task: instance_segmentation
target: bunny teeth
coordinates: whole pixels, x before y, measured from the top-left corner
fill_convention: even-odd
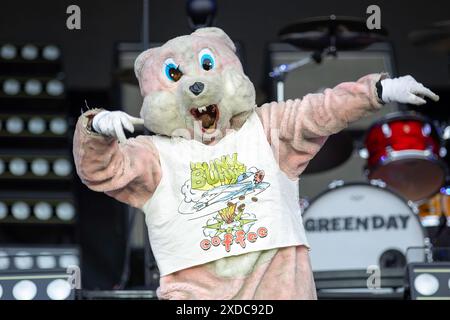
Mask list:
[[[211,105],[194,108],[190,109],[190,112],[194,119],[201,122],[202,128],[204,130],[210,129],[214,129],[216,128],[219,116],[219,109],[217,105],[215,104],[211,104]]]

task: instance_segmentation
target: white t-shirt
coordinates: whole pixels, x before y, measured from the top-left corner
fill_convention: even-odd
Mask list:
[[[162,276],[184,269],[230,256],[282,247],[301,245],[308,246],[300,212],[298,190],[298,180],[291,180],[281,171],[276,161],[271,147],[268,142],[258,115],[254,112],[239,130],[230,132],[215,145],[206,145],[194,140],[156,136],[150,137],[159,151],[162,174],[161,180],[152,198],[142,207],[145,213],[151,246]]]

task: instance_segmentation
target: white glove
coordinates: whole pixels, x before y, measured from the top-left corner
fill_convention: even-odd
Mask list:
[[[434,101],[438,101],[440,97],[417,81],[411,76],[407,75],[399,78],[387,79],[381,80],[382,90],[382,99],[384,103],[394,102],[405,103],[417,105],[421,105],[427,103],[422,97],[427,97]]]
[[[94,116],[92,123],[92,127],[94,131],[103,135],[117,138],[121,142],[126,141],[126,137],[123,128],[130,132],[134,132],[134,125],[143,125],[145,120],[133,117],[121,111],[105,111],[100,112]]]

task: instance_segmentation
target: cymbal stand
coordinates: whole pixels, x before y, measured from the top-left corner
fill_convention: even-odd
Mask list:
[[[324,57],[329,55],[336,56],[336,50],[335,46],[331,45],[329,47],[312,53],[311,55],[289,64],[282,64],[275,67],[269,74],[271,78],[275,79],[276,83],[277,101],[278,102],[284,101],[285,97],[284,96],[285,79],[289,72],[297,69],[314,62],[317,64],[321,63]]]

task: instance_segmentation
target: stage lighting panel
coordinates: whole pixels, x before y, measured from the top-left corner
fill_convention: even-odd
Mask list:
[[[43,89],[42,84],[43,83],[38,80],[34,79],[30,79],[30,80],[25,81],[24,86],[24,91],[27,95],[34,96],[39,95],[41,94]]]
[[[8,162],[8,165],[9,171],[12,175],[17,176],[24,176],[27,171],[27,164],[25,160],[24,159],[15,157],[16,158],[10,158]],[[6,174],[6,172],[3,173]]]
[[[33,268],[34,266],[34,258],[30,252],[26,251],[20,251],[16,252],[14,257],[13,259],[15,268],[19,270],[29,270]]]
[[[0,81],[2,90],[0,90],[0,97],[13,98],[29,98],[38,99],[45,98],[47,99],[64,98],[65,92],[65,86],[62,80],[54,77],[35,77],[25,76],[0,76]]]
[[[50,120],[50,125],[49,127],[51,132],[56,135],[62,135],[66,133],[68,128],[68,124],[66,120],[64,118],[60,117],[55,117]]]
[[[65,116],[58,114],[0,114],[0,137],[22,137],[26,138],[31,137],[56,138],[67,137],[69,125],[68,121]]]
[[[17,80],[13,78],[7,78],[3,80],[2,85],[3,94],[7,96],[14,96],[18,94],[21,90],[21,83]]]
[[[6,60],[11,60],[17,57],[17,47],[12,44],[7,43],[0,46],[0,58]]]
[[[408,274],[411,300],[450,300],[450,263],[446,262],[434,262],[432,263],[415,263],[408,265]]]
[[[4,251],[0,249],[0,272],[5,271],[3,270],[8,270],[10,267],[11,262],[7,252]]]
[[[46,222],[51,223],[70,223],[74,221],[76,215],[74,205],[69,202],[61,202],[53,206],[50,202],[40,202],[34,205],[22,201],[14,202],[10,205],[10,210],[3,210],[9,206],[2,202],[1,205],[5,207],[2,210],[0,218],[0,222],[18,223],[20,222],[37,223],[41,222],[42,223]]]
[[[21,49],[21,57],[26,60],[33,60],[37,59],[39,55],[39,51],[38,47],[32,44],[25,44]]]
[[[49,162],[45,159],[41,158],[36,158],[32,160],[31,165],[31,171],[34,175],[39,176],[44,176],[48,174],[50,170]]]
[[[46,124],[45,120],[40,117],[36,117],[38,116],[30,118],[27,124],[27,128],[30,133],[38,135],[43,133],[46,129]]]
[[[33,210],[34,216],[39,220],[47,220],[51,218],[53,214],[53,209],[51,205],[47,202],[42,201],[35,204]]]
[[[4,202],[0,201],[0,220],[1,220],[7,217],[8,213],[8,207]]]
[[[70,221],[74,219],[75,215],[75,209],[73,204],[69,202],[61,202],[56,205],[56,215],[60,220],[65,221]]]
[[[45,151],[39,153],[34,152],[36,155],[29,153],[28,155],[26,150],[21,150],[20,154],[12,154],[11,150],[6,153],[0,153],[0,159],[3,163],[4,169],[2,173],[0,173],[0,181],[3,179],[29,179],[33,180],[37,179],[54,180],[68,180],[72,178],[74,168],[71,160],[66,152],[49,152],[45,155]]]
[[[42,252],[42,255],[36,257],[36,264],[39,269],[55,269],[57,266],[57,260],[55,256],[51,255],[51,253],[49,252]]]
[[[18,202],[14,202],[11,206],[11,213],[13,217],[17,220],[25,220],[29,218],[30,217],[31,209],[28,203],[27,203],[23,201],[16,201]]]
[[[75,291],[68,274],[60,272],[61,273],[55,273],[41,274],[43,273],[16,274],[0,275],[0,300],[74,300],[75,296]]]
[[[64,158],[59,158],[55,160],[54,159],[52,167],[55,175],[62,177],[68,176],[71,174],[72,170],[72,164],[68,159]]]
[[[23,131],[24,127],[24,122],[21,118],[16,116],[12,116],[6,120],[5,131],[11,134],[19,134]]]
[[[17,273],[23,271],[29,272],[54,271],[65,271],[72,266],[80,267],[80,256],[78,247],[74,246],[66,247],[53,247],[49,246],[43,247],[23,247],[11,246],[1,247],[0,245],[0,275],[9,272]]]
[[[61,49],[55,44],[20,43],[0,43],[0,99],[3,107],[0,113],[0,137],[5,143],[0,152],[0,183],[9,189],[0,191],[0,223],[4,228],[12,230],[11,234],[24,232],[24,224],[38,224],[29,233],[40,235],[40,230],[56,230],[66,232],[75,228],[78,216],[72,192],[50,191],[51,190],[69,190],[68,182],[72,180],[74,170],[71,153],[63,143],[63,139],[70,139],[68,117],[63,112],[67,111],[64,78],[61,66]],[[73,297],[73,291],[67,281],[66,267],[79,264],[79,249],[47,246],[43,247],[19,247],[11,243],[11,247],[0,246],[0,299],[34,300],[39,299],[61,300]],[[9,191],[10,190],[23,190],[24,184],[27,190],[38,188],[42,191]]]
[[[51,80],[46,83],[46,93],[51,96],[55,96],[56,97],[62,95],[64,91],[64,86],[62,82],[58,80],[54,79],[55,80]]]
[[[57,45],[53,44],[47,44],[25,43],[21,44],[5,43],[0,43],[0,62],[15,63],[28,63],[57,62],[61,61],[61,50]]]
[[[55,193],[53,192],[40,194],[17,192],[13,194],[9,193],[0,193],[0,223],[39,223],[62,224],[72,224],[76,222],[77,218],[77,213],[74,201],[72,195],[68,193]]]
[[[51,61],[55,61],[59,59],[61,55],[60,49],[57,46],[53,45],[47,45],[43,47],[42,51],[42,55],[45,60]]]
[[[58,264],[60,268],[67,268],[74,265],[79,265],[79,257],[73,254],[67,254],[65,255],[60,255],[58,258]]]

